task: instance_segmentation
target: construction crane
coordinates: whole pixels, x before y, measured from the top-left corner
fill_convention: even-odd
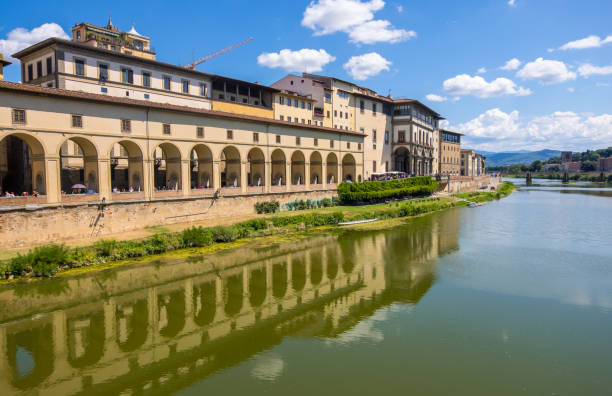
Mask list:
[[[245,40],[227,47],[215,52],[205,56],[188,64],[184,65],[184,67],[193,70],[200,64],[205,62],[218,56],[231,51],[241,46],[246,44],[254,39],[252,37]]]

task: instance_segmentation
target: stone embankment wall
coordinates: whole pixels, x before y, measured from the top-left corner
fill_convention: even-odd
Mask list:
[[[485,187],[489,190],[491,186],[497,188],[500,182],[501,184],[501,178],[488,175],[484,176],[473,177],[459,176],[453,177],[450,179],[450,183],[446,180],[442,180],[440,183],[440,191],[450,194],[460,193],[479,190]]]
[[[16,208],[0,212],[0,242],[3,248],[20,247],[82,238],[95,237],[137,230],[147,227],[202,220],[246,215],[254,213],[254,204],[261,201],[278,200],[281,204],[298,199],[313,199],[331,198],[337,191],[322,190],[300,192],[253,195],[222,196],[215,201],[210,197],[160,199],[153,201],[138,201],[114,202],[107,204],[101,204],[97,202],[89,202],[49,206],[27,207]]]

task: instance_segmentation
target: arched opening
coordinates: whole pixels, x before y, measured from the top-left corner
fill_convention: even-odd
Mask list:
[[[104,353],[105,343],[104,311],[101,309],[96,312],[73,316],[67,319],[67,335],[68,361],[72,367],[80,368],[92,365],[98,362]]]
[[[163,190],[177,191],[182,189],[181,180],[181,155],[179,149],[174,145],[170,143],[163,143],[156,147],[153,153],[154,167],[154,187],[156,191],[165,191]]]
[[[350,154],[346,154],[342,160],[342,181],[349,181],[354,182],[356,179],[356,166],[354,157]]]
[[[338,273],[339,267],[336,252],[333,248],[328,248],[326,258],[327,256],[327,276],[329,280],[331,280],[335,279]]]
[[[206,145],[198,144],[190,151],[190,179],[191,189],[204,189],[213,188],[213,158],[211,150]]]
[[[311,154],[310,159],[310,184],[322,184],[323,179],[322,178],[322,158],[319,152],[316,151]]]
[[[44,157],[45,155],[43,147],[38,140],[26,134],[13,134],[0,139],[0,197],[12,196],[35,195],[45,195],[46,193]]]
[[[65,141],[60,148],[61,174],[61,186],[62,192],[76,194],[80,194],[84,193],[91,194],[99,192],[98,157],[97,151],[94,145],[87,139],[80,137],[73,137]]]
[[[273,296],[278,299],[282,298],[285,296],[287,289],[287,266],[285,262],[281,264],[274,264],[272,274],[272,282]]]
[[[24,389],[34,388],[41,383],[53,373],[55,358],[53,348],[53,331],[51,323],[39,324],[34,323],[27,328],[16,333],[8,333],[6,340],[6,348],[8,364],[12,373],[12,379],[11,383],[17,388]]]
[[[399,147],[395,152],[393,157],[395,171],[410,173],[410,157],[408,149],[404,147]]]
[[[248,156],[248,165],[247,169],[248,177],[248,185],[252,187],[261,187],[265,185],[265,158],[263,152],[258,148],[254,148],[249,151]]]
[[[143,191],[144,187],[143,180],[144,175],[143,168],[143,159],[141,150],[137,144],[129,140],[125,140],[116,143],[112,146],[110,154],[111,174],[111,187],[113,193],[126,192]]]
[[[242,274],[230,276],[226,279],[225,292],[225,305],[224,309],[226,314],[231,317],[237,314],[242,310],[243,304],[243,278]]]
[[[183,328],[185,324],[185,298],[183,289],[163,295],[158,295],[158,321],[159,333],[163,336],[170,338],[176,336]]]
[[[240,153],[235,147],[229,146],[222,151],[220,161],[220,171],[221,173],[220,178],[222,187],[229,188],[236,188],[240,187],[241,179],[241,164]]]
[[[305,184],[305,158],[303,153],[298,150],[293,153],[291,157],[291,179],[293,185],[301,185]]]
[[[213,322],[216,312],[216,286],[214,281],[209,281],[199,285],[195,285],[193,289],[193,311],[195,323],[201,326],[209,325]]]
[[[292,287],[294,291],[298,292],[302,291],[305,285],[306,281],[306,265],[303,258],[293,258],[292,263]]]
[[[272,186],[281,186],[286,185],[286,159],[285,155],[282,150],[277,149],[272,152],[271,159],[271,166]]]
[[[117,305],[116,314],[116,332],[117,342],[120,349],[125,352],[133,351],[137,349],[145,343],[148,333],[148,301],[144,298],[139,300]]]
[[[266,280],[266,267],[258,269],[251,271],[249,281],[249,298],[251,306],[255,308],[262,305],[266,298],[267,287]]]
[[[337,157],[334,153],[330,153],[327,157],[326,162],[327,173],[326,178],[328,184],[336,184],[338,181],[338,161]]]

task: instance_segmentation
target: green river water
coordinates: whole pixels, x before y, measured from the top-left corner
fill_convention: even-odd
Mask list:
[[[194,255],[185,259],[162,258],[98,272],[0,287],[0,394],[70,395],[74,394],[287,395],[517,395],[612,395],[612,189],[577,183],[565,187],[556,182],[538,181],[532,186],[479,208],[457,208],[408,220],[404,225],[387,229],[346,230],[324,234],[317,232],[281,243],[263,239],[211,255]]]

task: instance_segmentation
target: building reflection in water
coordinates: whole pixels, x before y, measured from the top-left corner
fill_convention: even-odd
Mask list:
[[[435,264],[438,257],[458,248],[459,211],[453,210],[414,219],[406,226],[384,231],[358,231],[310,238],[298,243],[256,249],[248,248],[177,262],[168,261],[68,279],[46,281],[45,289],[32,285],[21,285],[0,291],[0,386],[10,394],[34,390],[52,394],[74,394],[93,391],[108,394],[156,389],[167,391],[176,390],[222,369],[230,367],[280,343],[287,336],[337,337],[353,328],[380,308],[393,303],[417,304],[435,282]]]

